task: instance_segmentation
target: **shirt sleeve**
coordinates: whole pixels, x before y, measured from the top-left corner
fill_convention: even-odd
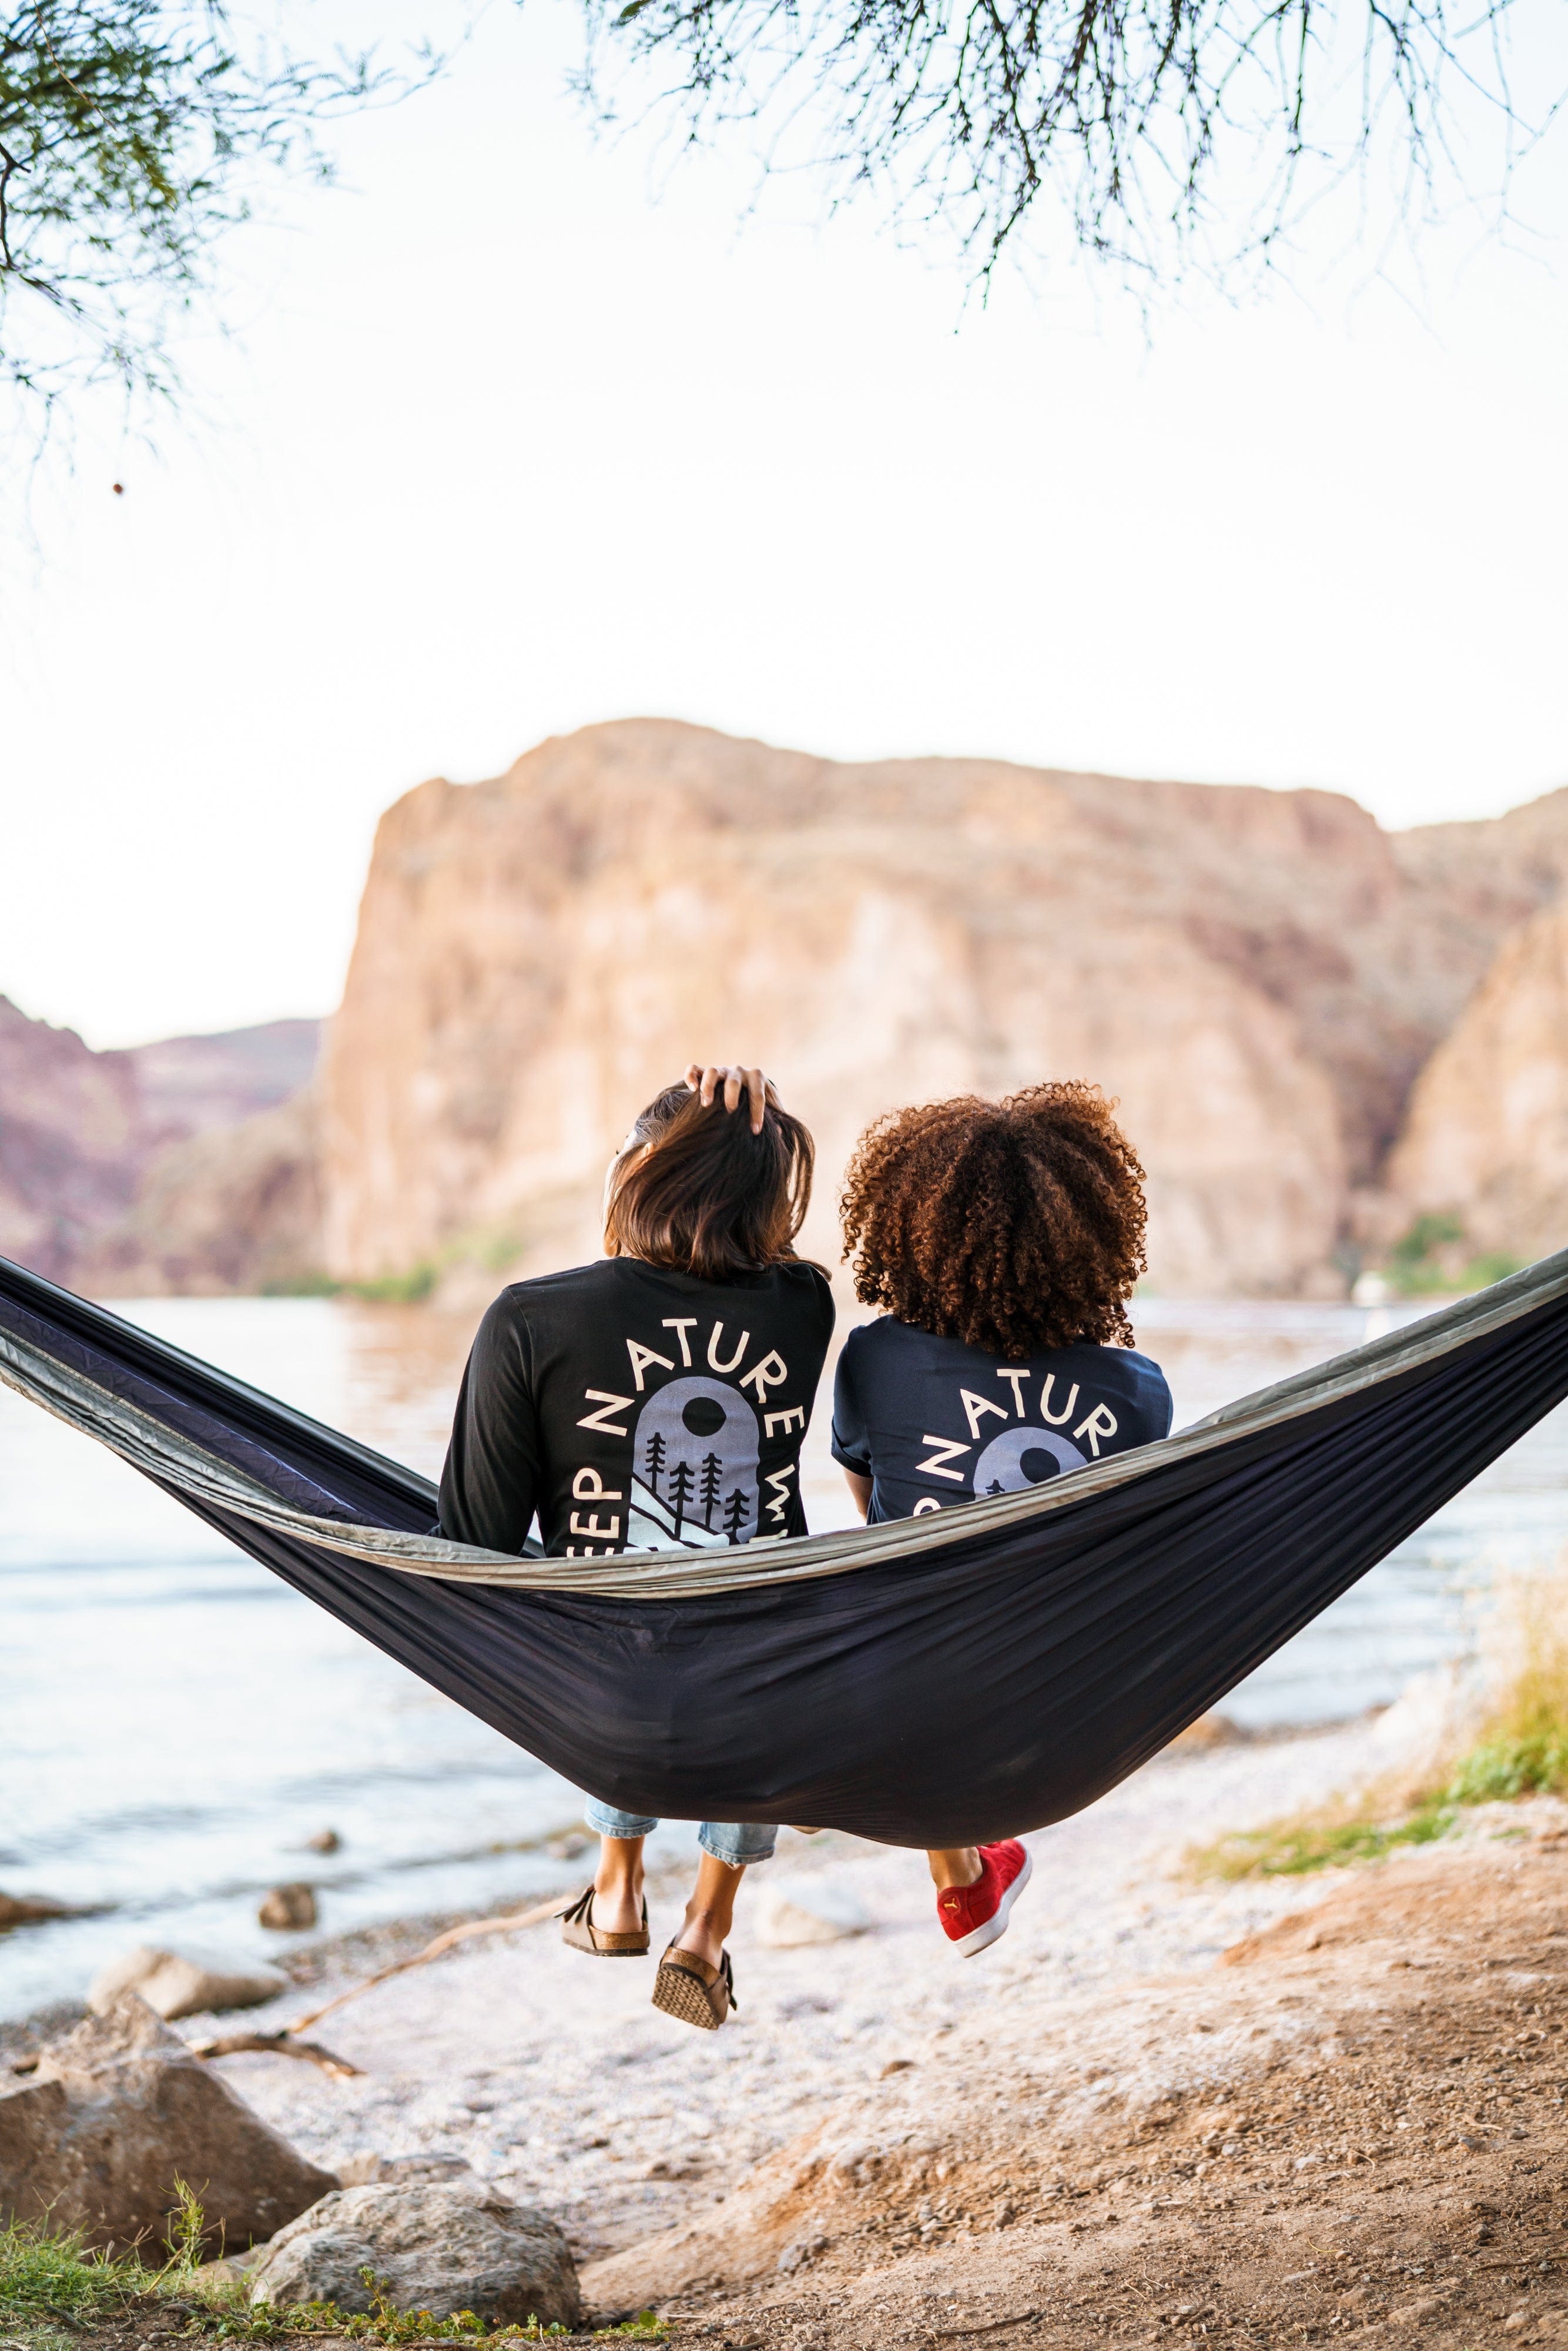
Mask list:
[[[856,1332],[850,1333],[841,1353],[836,1369],[831,1450],[833,1458],[841,1466],[862,1477],[872,1476],[869,1437],[857,1388],[854,1366]]]
[[[516,1306],[505,1294],[489,1308],[476,1335],[464,1375],[440,1488],[439,1533],[446,1539],[516,1555],[520,1554],[534,1515],[540,1465],[538,1419],[530,1381],[528,1324]]]

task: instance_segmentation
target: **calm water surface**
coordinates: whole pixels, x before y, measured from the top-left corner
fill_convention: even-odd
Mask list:
[[[0,1888],[97,1907],[97,1916],[0,1935],[0,2017],[81,1991],[94,1966],[131,1942],[165,1940],[240,1953],[287,1948],[255,1924],[260,1892],[282,1879],[307,1878],[318,1887],[322,1931],[555,1887],[563,1873],[544,1844],[578,1820],[580,1793],[287,1590],[107,1453],[0,1389]],[[1393,1698],[1414,1675],[1464,1648],[1474,1619],[1473,1594],[1499,1566],[1550,1561],[1568,1540],[1568,1409],[1559,1411],[1234,1694],[1227,1709],[1249,1725],[1329,1720]],[[190,1350],[434,1477],[474,1318],[326,1301],[162,1301],[123,1311]],[[1388,1310],[1147,1301],[1138,1315],[1140,1343],[1167,1367],[1181,1423],[1388,1327]],[[822,1413],[811,1434],[804,1488],[814,1529],[852,1522]],[[304,1849],[311,1833],[331,1826],[343,1843],[327,1858]]]

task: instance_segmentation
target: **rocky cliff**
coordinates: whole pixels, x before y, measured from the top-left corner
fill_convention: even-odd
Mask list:
[[[1568,1245],[1568,903],[1565,897],[1511,935],[1451,1033],[1439,1044],[1416,1083],[1406,1128],[1390,1163],[1390,1188],[1411,1213],[1429,1216],[1451,1229],[1454,1250],[1531,1258]]]
[[[1327,793],[1159,784],[954,759],[839,765],[669,722],[630,720],[545,743],[492,783],[425,783],[390,810],[378,832],[344,1003],[324,1058],[321,1101],[327,1264],[340,1279],[371,1280],[473,1263],[476,1281],[593,1253],[601,1170],[631,1113],[694,1053],[759,1056],[819,1135],[822,1176],[807,1246],[834,1259],[834,1179],[856,1133],[883,1106],[966,1087],[995,1092],[1048,1075],[1088,1075],[1115,1095],[1149,1171],[1154,1279],[1168,1291],[1296,1293],[1342,1289],[1349,1238],[1368,1212],[1416,1072],[1449,1029],[1508,931],[1552,898],[1568,872],[1568,792],[1489,824],[1388,836],[1353,801]]]
[[[286,1288],[325,1269],[340,1280],[488,1295],[500,1277],[594,1254],[602,1166],[635,1108],[695,1053],[760,1056],[819,1134],[821,1178],[806,1246],[836,1262],[835,1179],[861,1125],[888,1104],[970,1087],[992,1092],[1056,1073],[1092,1076],[1117,1097],[1149,1171],[1154,1280],[1167,1291],[1338,1295],[1358,1261],[1381,1259],[1418,1216],[1454,1236],[1422,1278],[1448,1277],[1487,1251],[1521,1257],[1568,1240],[1568,1026],[1562,905],[1568,901],[1568,790],[1490,820],[1390,834],[1338,795],[1147,782],[955,759],[841,765],[667,721],[626,721],[545,743],[489,783],[424,783],[390,809],[378,832],[344,1003],[312,1092],[319,1024],[299,1021],[101,1054],[0,1002],[0,1251],[106,1293]]]

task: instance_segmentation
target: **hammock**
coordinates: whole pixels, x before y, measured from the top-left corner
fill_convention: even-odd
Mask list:
[[[577,1561],[506,1557],[434,1538],[436,1490],[424,1479],[37,1276],[0,1259],[0,1379],[113,1450],[281,1578],[575,1785],[631,1812],[683,1819],[810,1821],[894,1844],[957,1846],[1038,1828],[1084,1807],[1140,1766],[1349,1587],[1568,1394],[1568,1249],[1472,1298],[1234,1405],[1175,1437],[1029,1489],[865,1531],[723,1550]]]

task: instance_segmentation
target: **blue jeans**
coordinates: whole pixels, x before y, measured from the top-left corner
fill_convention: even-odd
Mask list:
[[[776,1846],[777,1824],[715,1823],[704,1822],[699,1828],[699,1844],[712,1857],[731,1867],[738,1867],[772,1858]],[[660,1826],[659,1819],[630,1814],[590,1798],[583,1810],[586,1827],[602,1837],[628,1839],[647,1836]]]

